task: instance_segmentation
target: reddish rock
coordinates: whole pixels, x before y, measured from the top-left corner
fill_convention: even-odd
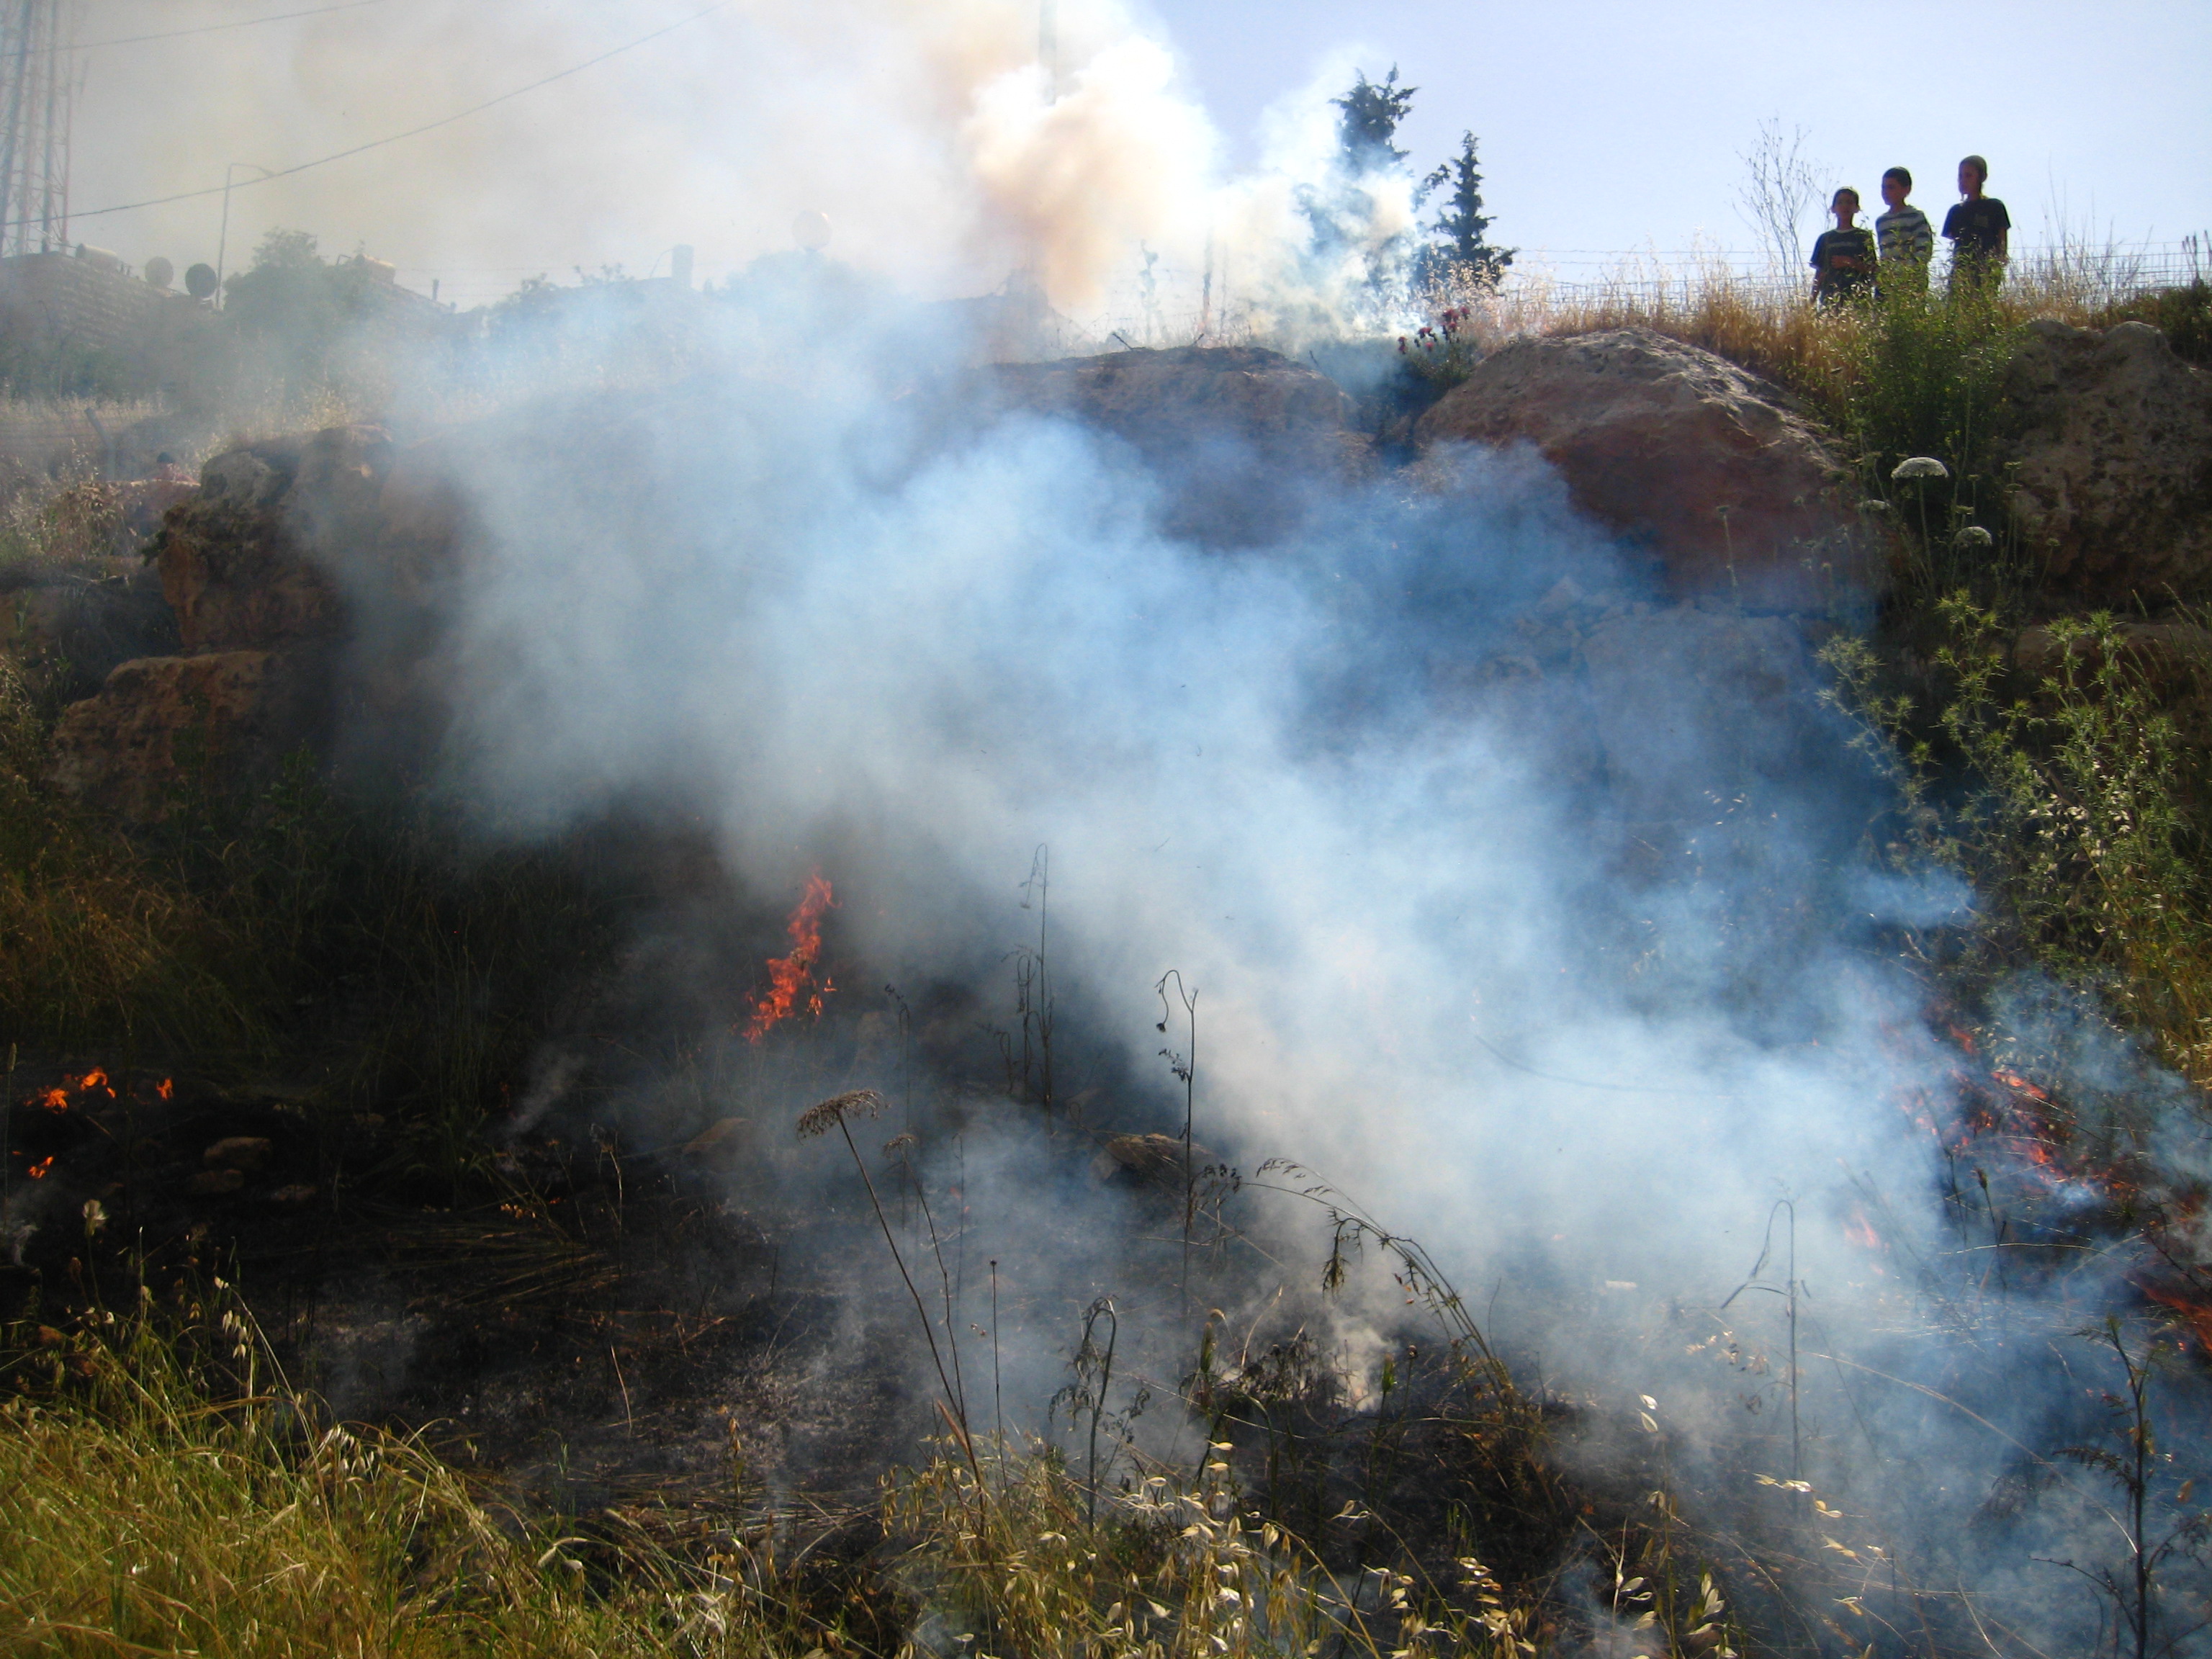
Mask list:
[[[1730,597],[1764,609],[1825,604],[1836,581],[1861,582],[1867,569],[1851,521],[1834,494],[1840,470],[1814,429],[1776,388],[1717,355],[1641,328],[1562,337],[1519,339],[1495,352],[1419,419],[1415,436],[1431,453],[1453,443],[1532,444],[1562,473],[1576,506],[1654,554],[1669,588],[1678,595]],[[1450,473],[1431,456],[1431,479],[1449,485]]]
[[[994,367],[991,373],[1001,407],[1067,416],[1129,442],[1166,486],[1161,523],[1168,532],[1217,544],[1250,545],[1279,535],[1297,520],[1300,487],[1341,476],[1364,462],[1368,445],[1352,430],[1352,402],[1336,384],[1313,369],[1272,351],[1248,347],[1133,349],[1092,358]]]
[[[187,652],[267,648],[336,636],[343,627],[343,605],[326,562],[338,550],[376,533],[378,498],[392,459],[392,445],[380,428],[350,427],[247,446],[216,457],[204,467],[199,494],[169,514],[156,549],[166,595],[177,617],[179,635]]]
[[[320,674],[291,653],[252,650],[133,659],[112,670],[98,694],[66,708],[55,726],[53,779],[60,787],[89,804],[139,823],[166,817],[181,795],[196,789],[251,787],[272,777],[285,754],[315,735],[324,714]]]
[[[2048,586],[2071,603],[2123,606],[2212,597],[2212,374],[2178,359],[2159,330],[2134,321],[2093,331],[2046,319],[2028,325],[2007,371],[2005,394],[2018,421],[2018,435],[1998,447],[1996,461],[2014,467],[2011,508],[2027,548],[2043,556]]]

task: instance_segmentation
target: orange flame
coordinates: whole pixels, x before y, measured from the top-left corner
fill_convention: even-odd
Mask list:
[[[70,1104],[67,1092],[64,1088],[57,1087],[45,1091],[36,1097],[37,1101],[51,1113],[60,1113],[67,1111]]]
[[[1869,1222],[1862,1208],[1855,1206],[1844,1226],[1845,1237],[1854,1245],[1864,1249],[1881,1250],[1886,1248],[1880,1236]]]
[[[155,1086],[155,1092],[158,1097],[164,1101],[171,1099],[173,1094],[173,1080],[165,1078]]]
[[[54,1156],[51,1155],[40,1162],[28,1167],[27,1173],[32,1180],[44,1179],[57,1159]]]
[[[817,872],[809,876],[800,902],[786,925],[793,949],[789,957],[769,960],[769,989],[755,1002],[744,1034],[749,1041],[757,1044],[770,1029],[792,1013],[804,994],[808,1014],[818,1018],[825,998],[835,988],[826,976],[817,984],[812,975],[822,949],[820,921],[823,912],[835,904],[831,884]]]

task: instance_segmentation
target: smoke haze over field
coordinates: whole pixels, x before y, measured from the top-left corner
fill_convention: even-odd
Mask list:
[[[1893,937],[1971,906],[1949,878],[1877,870],[1863,846],[1890,799],[1832,711],[1796,624],[1723,606],[1668,605],[1636,556],[1573,513],[1559,479],[1530,453],[1446,455],[1428,479],[1321,465],[1277,481],[1285,529],[1231,550],[1170,529],[1167,488],[1132,448],[1068,421],[1008,411],[985,375],[925,374],[969,349],[951,322],[859,314],[827,331],[805,310],[707,343],[712,373],[645,393],[586,390],[506,415],[454,451],[476,532],[453,579],[441,665],[456,711],[442,780],[491,836],[546,837],[617,809],[703,825],[740,890],[780,908],[818,866],[838,886],[840,945],[875,984],[952,981],[988,998],[1038,918],[1016,908],[1036,848],[1050,848],[1053,969],[1071,1073],[1097,1085],[1098,1127],[1172,1126],[1164,1046],[1196,1054],[1199,1139],[1248,1172],[1274,1155],[1313,1166],[1428,1245],[1510,1340],[1564,1390],[1617,1410],[1647,1389],[1717,1462],[1741,1437],[1772,1455],[1777,1390],[1682,1353],[1690,1316],[1717,1312],[1762,1258],[1817,1306],[1822,1341],[1905,1385],[1871,1395],[1833,1364],[1805,1402],[1820,1474],[1939,1534],[1977,1503],[1983,1431],[2046,1444],[2079,1394],[2050,1337],[2117,1293],[2118,1257],[2008,1300],[1943,1214],[1937,1136],[1957,1084]],[[1358,258],[1318,271],[1301,263],[1297,185],[1319,182],[1329,112],[1316,95],[1285,114],[1261,173],[1225,179],[1212,131],[1163,46],[1109,0],[1060,4],[1055,64],[1041,70],[1030,6],[851,0],[820,6],[458,8],[395,1],[276,27],[276,43],[207,58],[191,146],[170,146],[173,104],[115,117],[134,154],[175,154],[176,185],[203,183],[210,154],[278,166],[441,115],[672,23],[676,33],[439,137],[434,169],[403,143],[347,163],[342,214],[325,173],[248,191],[233,248],[283,222],[411,264],[451,255],[543,269],[694,243],[725,270],[783,245],[793,210],[821,207],[843,228],[833,252],[908,293],[969,294],[1030,268],[1058,303],[1083,305],[1146,244],[1194,266],[1211,240],[1244,293],[1326,317]],[[928,1081],[919,1158],[946,1180],[941,1121],[977,1122],[972,1224],[1076,1280],[1146,1262],[1156,1372],[1173,1377],[1188,1340],[1134,1222],[1075,1180],[1020,1108],[951,1076]],[[1260,1204],[1248,1222],[1282,1265],[1209,1290],[1237,1307],[1313,1278],[1315,1215]],[[162,212],[125,252],[200,258],[206,202]],[[1400,1309],[1374,1284],[1337,1334],[1371,1351]],[[776,1135],[803,1105],[772,1072],[741,1104]],[[1032,1423],[1062,1330],[1016,1356]],[[1171,969],[1200,995],[1194,1032],[1163,1016],[1155,984]],[[1403,190],[1359,208],[1376,239],[1403,228]],[[1972,1393],[1979,1430],[1912,1389]],[[2054,996],[2051,1024],[2086,1043],[2096,1029]],[[2100,1052],[2122,1090],[2138,1063],[2114,1040]],[[1731,1316],[1775,1348],[1771,1304]],[[1788,1201],[1790,1267],[1764,1249]]]

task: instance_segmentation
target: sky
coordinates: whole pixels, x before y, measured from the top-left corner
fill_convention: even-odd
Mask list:
[[[1036,56],[1037,0],[76,0],[80,41],[246,23],[82,52],[72,206],[84,210],[217,185],[237,162],[228,242],[233,267],[273,225],[311,230],[331,252],[362,249],[398,264],[407,284],[475,304],[536,273],[665,270],[672,246],[691,244],[708,278],[787,246],[792,214],[820,206],[840,228],[835,252],[927,292],[977,292],[1003,280],[1019,222],[1104,206],[1091,239],[1151,240],[1191,262],[1203,190],[1280,161],[1290,133],[1358,68],[1420,88],[1401,141],[1425,168],[1471,128],[1480,140],[1494,238],[1572,278],[1638,252],[1755,246],[1736,199],[1762,120],[1802,133],[1825,177],[1874,193],[1885,165],[1912,167],[1921,204],[1940,216],[1958,156],[1978,149],[2028,243],[2057,234],[2166,246],[2212,228],[2211,4],[2114,1],[2094,13],[2054,4],[1480,4],[1379,0],[1358,8],[1289,0],[1058,0],[1063,58],[1094,67],[1097,120],[1030,121],[1006,96]],[[222,228],[219,196],[73,221],[72,235],[127,258],[214,262]],[[432,122],[568,70],[565,77],[436,130],[269,185],[244,180]],[[578,65],[661,28],[669,32],[587,69]]]
[[[2212,225],[2212,6],[2203,0],[2119,0],[2092,9],[2076,3],[1741,0],[1654,6],[1646,0],[1547,0],[1545,4],[1371,0],[1353,8],[1322,0],[1153,0],[1206,103],[1246,158],[1263,108],[1335,57],[1378,79],[1395,65],[1419,92],[1401,142],[1419,165],[1434,166],[1468,129],[1480,139],[1494,239],[1567,258],[1644,248],[1753,245],[1735,201],[1762,121],[1806,130],[1806,149],[1874,202],[1884,168],[1904,164],[1916,175],[1915,199],[1940,222],[1960,156],[1979,152],[1991,162],[1990,186],[2033,241],[2057,234],[2172,243]]]

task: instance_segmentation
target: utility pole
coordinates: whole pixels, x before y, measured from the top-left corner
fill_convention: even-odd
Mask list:
[[[264,179],[276,176],[270,170],[255,164],[234,162],[227,163],[224,182],[216,267],[216,305],[220,308],[223,303],[222,281],[225,269],[230,200],[235,171],[241,166],[258,173]]]

